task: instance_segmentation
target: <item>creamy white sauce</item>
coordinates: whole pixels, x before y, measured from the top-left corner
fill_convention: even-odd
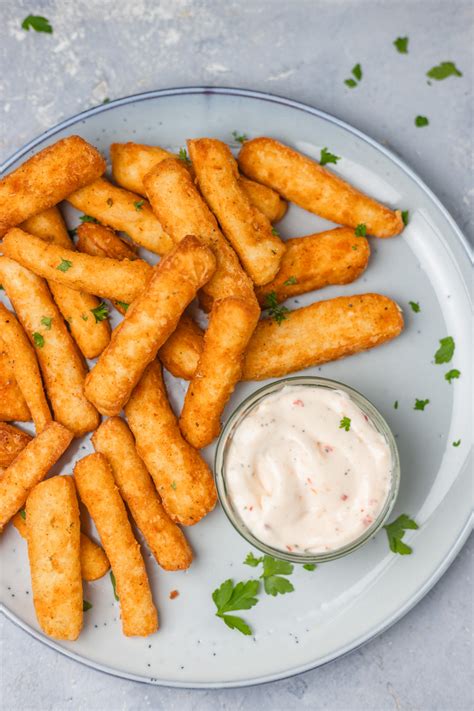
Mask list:
[[[317,386],[287,386],[266,397],[250,411],[234,430],[225,461],[227,488],[233,508],[256,538],[274,548],[302,554],[332,551],[342,547],[357,539],[378,518],[390,491],[392,460],[388,443],[354,401],[344,392]],[[351,419],[349,432],[339,426],[344,417]]]

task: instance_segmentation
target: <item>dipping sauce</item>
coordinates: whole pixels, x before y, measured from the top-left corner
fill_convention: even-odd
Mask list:
[[[251,409],[233,431],[225,458],[227,490],[233,508],[255,538],[274,548],[292,553],[323,553],[341,548],[356,540],[376,521],[390,493],[392,474],[392,458],[389,444],[367,416],[346,392],[318,386],[286,386],[265,397]]]

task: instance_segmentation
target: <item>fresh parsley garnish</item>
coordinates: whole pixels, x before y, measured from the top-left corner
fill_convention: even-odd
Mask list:
[[[106,303],[102,301],[98,306],[90,310],[93,315],[94,315],[96,323],[103,321],[107,319],[109,315],[109,311]]]
[[[361,223],[356,226],[355,231],[355,235],[358,237],[366,237],[367,231],[366,225],[363,223]]]
[[[350,88],[353,88],[357,86],[362,77],[362,69],[360,64],[358,62],[353,68],[351,73],[355,79],[352,78],[346,79],[344,83]]]
[[[450,61],[444,61],[438,65],[433,67],[427,72],[427,76],[432,79],[438,80],[443,80],[451,76],[456,76],[461,77],[462,73],[459,71],[454,63]]]
[[[430,400],[428,399],[423,400],[419,399],[415,399],[415,404],[413,409],[416,410],[420,411],[424,411],[425,407],[430,403]]]
[[[61,271],[64,272],[68,271],[72,266],[72,262],[68,260],[62,259],[61,262],[56,268]]]
[[[232,135],[235,141],[241,144],[248,140],[248,136],[245,134],[239,134],[237,131],[233,130]]]
[[[280,237],[278,236],[280,236],[278,231],[277,231],[275,227],[272,227],[271,231],[272,235]]]
[[[291,276],[286,280],[284,281],[283,285],[286,286],[294,285],[298,283],[298,281],[296,277],[295,276]]]
[[[452,446],[455,447],[459,447],[461,443],[461,439],[460,439],[456,441],[453,441]]]
[[[116,586],[116,580],[113,571],[110,571],[110,579],[112,584],[115,600],[119,601],[119,597],[117,593]]]
[[[26,513],[25,509],[21,509],[19,512],[22,519],[25,520],[26,520]]]
[[[90,610],[93,606],[91,603],[84,599],[83,602],[83,610],[84,612]]]
[[[41,334],[37,332],[33,332],[32,336],[34,344],[36,347],[41,348],[44,346],[44,342],[45,342],[44,338]]]
[[[403,210],[405,211],[401,211],[401,215],[402,219],[404,225],[407,226],[409,222],[409,210]]]
[[[51,329],[52,321],[53,320],[52,317],[42,317],[41,320],[41,324],[44,325],[47,330],[49,330]]]
[[[249,552],[244,562],[244,564],[248,565],[252,567],[256,567],[262,562],[263,558],[261,557],[257,558],[253,553],[254,552]]]
[[[460,377],[461,373],[458,369],[452,369],[445,374],[445,379],[451,384],[452,379],[457,379]]]
[[[81,315],[82,320],[87,321],[88,321],[88,315],[84,313],[82,314]]]
[[[178,158],[182,161],[187,164],[190,164],[191,162],[188,156],[186,149],[184,147],[180,148],[178,154]]]
[[[224,582],[212,594],[212,598],[217,609],[216,616],[220,617],[230,629],[235,629],[246,635],[251,635],[252,631],[248,624],[240,617],[227,614],[227,613],[239,610],[247,610],[258,604],[258,599],[255,597],[258,593],[260,585],[259,580],[251,580],[239,582],[234,586],[233,580],[229,579]]]
[[[429,125],[429,119],[426,117],[421,115],[417,115],[415,119],[415,125],[418,127],[423,127]]]
[[[265,295],[264,308],[268,310],[269,316],[275,320],[279,326],[283,322],[287,317],[286,314],[290,310],[286,307],[278,304],[277,296],[275,290]]]
[[[421,309],[419,303],[420,302],[409,301],[409,304],[413,312],[418,313],[422,310]]]
[[[107,104],[110,103],[110,99],[109,97],[105,97],[102,102],[103,104]]]
[[[435,359],[435,363],[438,364],[446,363],[450,362],[452,358],[454,353],[455,347],[454,339],[450,336],[448,336],[439,340],[440,346],[436,352],[434,357]]]
[[[263,565],[263,571],[260,577],[263,580],[265,592],[270,595],[275,596],[278,594],[283,594],[294,591],[294,587],[290,581],[285,577],[280,577],[289,575],[293,573],[294,567],[291,563],[267,555],[257,558],[250,552],[243,563],[256,568],[261,562]]]
[[[393,522],[384,526],[387,533],[390,548],[392,552],[402,555],[407,555],[412,553],[412,548],[402,541],[406,530],[416,530],[419,528],[415,521],[405,514],[402,514]]]
[[[317,568],[316,564],[312,564],[308,563],[309,564],[305,564],[301,567],[304,567],[302,568],[308,571],[313,571]]]
[[[353,79],[351,78],[344,80],[345,85],[349,87],[350,88],[354,88],[357,86],[357,82]]]
[[[176,481],[173,481],[171,484],[171,488],[174,490],[176,490],[177,486]]]
[[[334,154],[329,151],[327,147],[321,148],[320,160],[320,165],[323,166],[330,163],[336,164],[341,157]]]
[[[397,399],[394,403],[394,409],[398,409],[399,403]]]
[[[85,214],[79,217],[80,222],[85,223],[93,223],[98,224],[98,220],[95,218],[89,215],[85,215]]]
[[[137,211],[141,211],[145,202],[144,200],[142,200],[134,202],[134,206]]]
[[[117,299],[116,303],[126,312],[128,309],[130,304],[125,302],[119,301]]]
[[[30,28],[37,32],[41,32],[51,34],[53,33],[53,29],[49,22],[47,18],[41,16],[29,15],[22,21],[21,28],[29,32]]]
[[[349,417],[345,416],[340,420],[339,429],[344,429],[347,433],[350,429],[351,425],[351,420]]]
[[[408,53],[408,46],[409,38],[407,37],[397,37],[395,41],[393,43],[399,53]]]

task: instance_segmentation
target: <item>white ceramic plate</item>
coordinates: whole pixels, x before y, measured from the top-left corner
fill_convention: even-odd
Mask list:
[[[153,92],[112,102],[69,119],[20,150],[4,167],[10,169],[50,143],[77,132],[106,152],[111,142],[130,140],[178,149],[188,137],[213,136],[231,142],[234,129],[252,136],[271,135],[317,158],[324,145],[342,158],[334,170],[379,200],[410,211],[410,224],[399,238],[371,241],[372,255],[368,270],[357,282],[297,298],[300,304],[339,295],[373,291],[387,294],[402,306],[406,321],[405,332],[393,342],[360,355],[305,371],[343,381],[361,391],[378,407],[396,434],[401,458],[401,489],[394,516],[406,511],[417,519],[421,529],[406,536],[415,554],[403,557],[391,554],[383,531],[363,549],[348,557],[318,567],[313,573],[299,568],[292,577],[296,592],[275,598],[264,597],[253,610],[243,614],[256,632],[251,638],[230,630],[215,615],[210,593],[226,578],[247,579],[256,572],[242,563],[249,549],[218,508],[188,534],[197,558],[185,574],[160,571],[147,556],[155,599],[161,615],[161,630],[149,639],[126,639],[123,635],[109,577],[85,586],[84,597],[94,605],[85,615],[85,627],[77,643],[57,643],[42,636],[34,615],[25,543],[11,526],[2,537],[0,547],[2,564],[0,592],[6,615],[36,637],[69,656],[96,668],[127,678],[172,686],[207,687],[248,685],[278,679],[315,667],[350,651],[390,626],[422,598],[453,560],[470,531],[471,487],[469,463],[469,327],[471,317],[468,287],[470,264],[465,240],[445,209],[414,173],[394,155],[353,128],[310,107],[274,96],[241,90],[190,88]],[[330,224],[293,206],[278,228],[285,238],[325,229]],[[451,334],[457,343],[454,358],[449,366],[434,365],[433,357],[440,338]],[[61,462],[61,471],[70,472],[75,459],[92,450],[88,438]],[[255,387],[252,383],[238,386],[229,406],[228,413]],[[171,386],[172,402],[181,403],[186,384],[175,380]],[[450,366],[460,369],[462,377],[450,385],[443,377]],[[415,398],[430,398],[425,412],[413,410]],[[421,313],[412,313],[408,300],[420,302]],[[169,592],[178,588],[180,596],[170,601]],[[205,455],[212,462],[211,447]],[[461,438],[459,448],[451,444]]]

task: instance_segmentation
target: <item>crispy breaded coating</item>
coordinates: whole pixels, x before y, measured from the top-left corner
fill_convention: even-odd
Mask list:
[[[26,422],[31,421],[32,417],[28,407],[14,376],[13,366],[10,360],[2,339],[0,337],[0,421],[13,421]]]
[[[0,421],[0,467],[8,467],[32,439],[31,435],[12,425]]]
[[[203,332],[196,322],[187,314],[183,314],[178,323],[177,327],[164,344],[158,351],[158,356],[164,367],[174,376],[179,378],[190,379],[196,370],[203,347]]]

